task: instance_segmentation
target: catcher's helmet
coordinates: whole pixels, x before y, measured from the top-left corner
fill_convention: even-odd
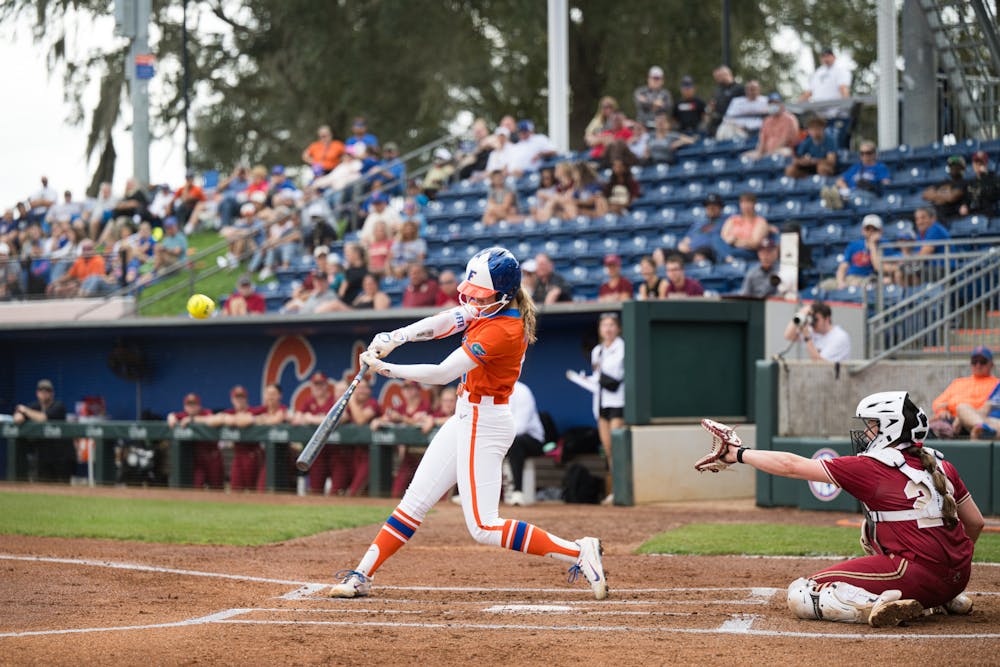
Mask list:
[[[905,391],[876,392],[859,401],[856,411],[856,417],[864,421],[866,428],[851,431],[852,442],[856,452],[870,451],[889,448],[902,449],[914,443],[922,443],[928,434],[928,419],[923,410],[914,404]],[[869,439],[867,420],[878,421],[879,433]]]
[[[491,315],[498,312],[514,299],[521,285],[521,270],[517,259],[507,249],[500,247],[491,247],[478,252],[468,262],[464,279],[458,287],[461,302],[467,303],[470,298],[484,299],[496,294],[497,298],[496,305],[490,304],[486,307]],[[481,310],[480,314],[489,316]]]

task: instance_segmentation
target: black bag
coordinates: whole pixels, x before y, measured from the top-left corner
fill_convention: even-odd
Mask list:
[[[566,503],[598,504],[604,496],[604,480],[591,474],[586,467],[578,463],[574,463],[569,465],[564,474],[563,481],[563,498]]]
[[[564,431],[560,439],[562,445],[561,464],[567,464],[578,455],[596,453],[601,452],[601,445],[597,429],[590,426],[570,427]]]

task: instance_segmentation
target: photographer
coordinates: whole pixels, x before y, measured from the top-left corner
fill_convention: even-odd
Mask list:
[[[840,362],[849,358],[851,345],[849,336],[843,328],[832,323],[831,308],[820,300],[798,311],[786,328],[784,338],[789,341],[799,341],[803,342],[811,360],[818,361]]]

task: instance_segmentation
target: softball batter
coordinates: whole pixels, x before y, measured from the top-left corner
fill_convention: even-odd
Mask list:
[[[570,581],[575,581],[580,573],[589,581],[596,599],[606,598],[607,590],[599,539],[589,536],[570,542],[526,522],[499,518],[502,461],[515,435],[514,421],[509,408],[509,397],[519,376],[527,345],[535,341],[535,307],[529,295],[521,289],[521,270],[515,257],[506,249],[495,247],[480,251],[468,262],[465,278],[459,287],[461,305],[394,331],[377,335],[360,359],[383,376],[443,385],[461,376],[456,413],[446,421],[430,443],[405,494],[355,569],[337,573],[342,579],[329,593],[333,598],[368,596],[375,571],[414,535],[430,508],[457,482],[468,530],[478,542],[570,562]],[[439,364],[397,365],[381,360],[402,343],[442,338],[465,330],[461,345]]]

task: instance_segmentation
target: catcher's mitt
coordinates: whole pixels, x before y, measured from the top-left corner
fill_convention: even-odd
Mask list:
[[[742,445],[742,441],[735,433],[733,427],[708,419],[703,419],[700,425],[712,434],[712,445],[709,453],[695,463],[695,467],[699,472],[710,471],[714,473],[724,470],[731,464],[722,460],[730,445],[738,447]]]

